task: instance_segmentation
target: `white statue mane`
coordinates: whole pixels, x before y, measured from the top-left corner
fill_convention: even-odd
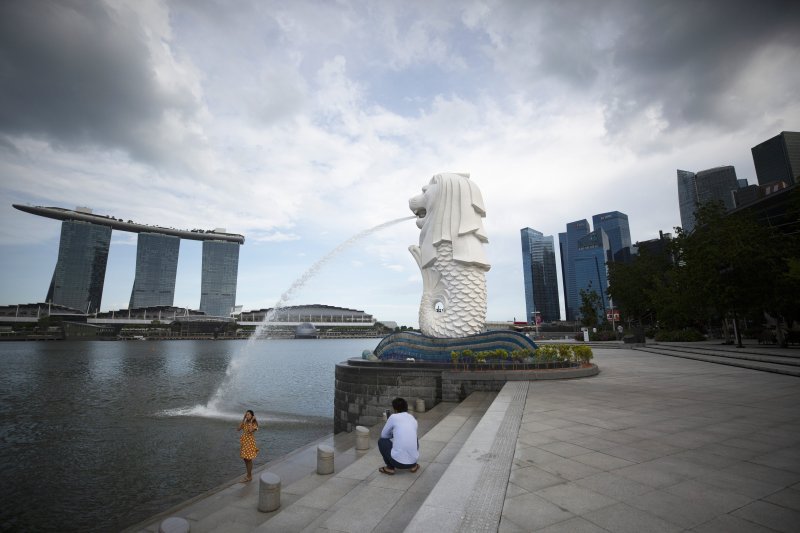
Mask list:
[[[420,307],[420,327],[423,334],[436,337],[461,337],[481,332],[485,323],[486,303],[485,272],[491,269],[482,246],[489,241],[482,226],[485,209],[480,191],[467,174],[444,173],[433,176],[429,184],[423,188],[423,193],[409,199],[409,207],[418,217],[416,222],[420,230],[420,244],[409,247],[419,266],[423,277],[423,295]]]

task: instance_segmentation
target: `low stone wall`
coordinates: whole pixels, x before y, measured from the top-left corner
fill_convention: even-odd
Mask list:
[[[334,432],[352,431],[356,425],[372,426],[381,421],[383,411],[391,408],[392,398],[401,397],[408,399],[411,409],[417,397],[424,399],[428,408],[442,401],[442,381],[440,368],[406,367],[401,364],[385,364],[355,359],[336,364],[335,377],[334,416]]]
[[[451,364],[367,361],[362,359],[353,359],[337,364],[335,372],[334,432],[351,431],[358,425],[371,426],[382,421],[382,411],[391,408],[391,400],[399,396],[408,400],[411,409],[418,397],[425,400],[426,408],[430,408],[442,401],[459,402],[475,391],[499,391],[507,381],[526,381],[546,379],[567,379],[593,376],[599,372],[596,365],[581,368],[497,370],[454,370]]]

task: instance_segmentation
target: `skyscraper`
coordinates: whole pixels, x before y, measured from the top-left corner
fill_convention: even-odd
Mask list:
[[[733,192],[739,189],[740,184],[733,166],[722,166],[693,173],[681,170],[677,171],[678,192],[681,221],[681,225],[684,231],[689,232],[694,230],[696,211],[701,205],[713,202],[720,202],[727,211],[735,207]]]
[[[559,233],[559,244],[561,260],[564,298],[565,304],[566,320],[571,321],[576,319],[577,310],[580,305],[579,295],[575,282],[574,257],[577,252],[578,244],[579,239],[590,232],[588,220],[584,219],[577,221],[571,222],[567,224],[567,231],[563,233]]]
[[[697,192],[697,199],[699,206],[711,202],[721,202],[727,211],[735,207],[733,196],[733,192],[739,188],[739,181],[736,176],[735,168],[732,166],[723,166],[701,171],[696,174]]]
[[[686,232],[691,232],[694,228],[695,214],[697,210],[697,193],[695,177],[695,172],[677,169],[677,174],[678,196],[681,226]]]
[[[602,308],[597,310],[601,318],[604,310],[608,308],[608,296],[607,259],[611,250],[608,237],[604,229],[596,227],[593,231],[579,239],[574,257],[575,289],[577,294],[576,315],[580,314],[578,309],[581,304],[580,291],[594,291],[600,298]]]
[[[597,214],[592,217],[593,223],[593,227],[595,231],[599,228],[604,230],[608,238],[610,252],[607,261],[618,262],[629,262],[631,258],[631,240],[628,216],[618,211]]]
[[[800,182],[800,133],[785,131],[778,135],[759,144],[751,149],[754,164],[759,185],[766,185],[770,183],[784,181],[788,186]]]
[[[531,228],[522,228],[521,234],[527,322],[532,324],[532,319],[538,311],[542,321],[548,322],[560,319],[560,309],[558,297],[558,288],[553,236],[546,236]]]
[[[200,310],[211,316],[229,316],[235,306],[236,291],[238,271],[239,243],[215,240],[208,240],[203,242],[201,291]]]
[[[176,236],[144,232],[138,234],[136,266],[136,272],[130,300],[129,308],[161,306],[172,306],[174,302],[174,297],[180,242],[180,238]]]
[[[62,223],[58,258],[46,299],[48,302],[73,308],[89,314],[100,310],[105,274],[112,231],[111,227],[94,224],[89,222],[65,219]]]

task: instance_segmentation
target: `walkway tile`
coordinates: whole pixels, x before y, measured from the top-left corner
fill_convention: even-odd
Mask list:
[[[649,513],[623,503],[621,503],[586,514],[583,518],[607,530],[617,533],[670,533],[683,530],[680,526],[666,521]]]
[[[733,516],[747,520],[772,529],[778,531],[788,533],[797,533],[800,522],[800,512],[763,501],[759,501],[749,505],[732,513]]]
[[[570,459],[561,458],[537,465],[542,469],[565,479],[572,481],[601,472],[601,470],[577,461]]]
[[[639,495],[655,490],[654,488],[645,484],[608,472],[604,472],[577,480],[574,483],[619,501],[626,501]]]
[[[635,464],[635,463],[600,452],[591,452],[589,453],[580,455],[573,457],[574,460],[604,471],[614,470]]]
[[[641,463],[649,461],[661,456],[660,452],[637,448],[623,444],[619,444],[615,446],[601,451],[607,454],[629,461],[636,463]]]
[[[688,529],[706,522],[712,519],[719,514],[717,510],[705,504],[704,500],[690,500],[665,491],[655,490],[630,499],[625,503],[661,518],[666,521],[676,524],[684,528]]]
[[[559,484],[564,483],[565,479],[540,469],[534,466],[512,470],[509,481],[529,492],[534,492],[543,488]]]
[[[800,473],[783,469],[777,469],[745,461],[727,468],[725,471],[734,472],[739,475],[767,483],[776,483],[783,486],[789,486],[800,481]]]
[[[755,499],[764,498],[784,488],[786,486],[779,483],[761,481],[737,474],[735,468],[733,470],[727,469],[719,471],[713,474],[696,478],[701,482]]]
[[[790,488],[788,488],[775,493],[764,499],[765,501],[800,512],[800,491]]]
[[[670,455],[671,456],[662,457],[646,463],[687,478],[695,478],[713,474],[720,469],[712,466],[705,466]]]
[[[622,476],[655,488],[661,488],[676,484],[686,480],[687,477],[671,471],[668,467],[652,462],[647,462],[615,470],[615,474]]]
[[[573,514],[546,500],[534,494],[525,494],[514,498],[506,499],[503,509],[501,522],[507,520],[526,531],[531,531],[572,518]]]
[[[533,433],[529,432],[521,431],[518,437],[518,442],[522,443],[529,446],[537,446],[549,443],[556,442],[555,438],[551,436],[542,435],[541,433]]]
[[[800,473],[800,447],[792,446],[794,447],[780,449],[766,454],[751,458],[749,461],[760,465],[782,470],[788,470],[796,473]]]
[[[721,515],[712,520],[694,528],[690,531],[697,533],[774,533],[775,530],[764,527],[749,521],[745,520],[729,515]]]
[[[570,458],[592,452],[592,450],[573,444],[565,442],[556,442],[554,443],[544,444],[539,446],[538,448],[555,454],[561,457]]]
[[[569,440],[572,443],[594,451],[602,451],[617,447],[620,444],[595,436],[585,436]]]
[[[689,450],[676,453],[670,456],[676,459],[680,459],[698,465],[710,467],[718,470],[726,468],[737,462],[737,459],[715,454],[708,451],[707,446],[702,448]]]
[[[578,516],[619,502],[616,500],[573,483],[564,483],[542,489],[535,492],[535,494]]]
[[[541,529],[534,530],[538,533],[606,533],[608,531],[580,517],[576,517]]]

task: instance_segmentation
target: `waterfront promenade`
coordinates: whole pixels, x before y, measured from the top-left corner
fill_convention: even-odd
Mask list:
[[[593,350],[601,374],[580,380],[511,382],[499,393],[475,393],[459,404],[441,404],[429,412],[418,414],[421,431],[421,471],[387,476],[377,472],[381,462],[375,443],[379,427],[372,428],[371,449],[365,453],[353,450],[354,434],[340,434],[323,440],[336,447],[336,472],[322,477],[315,473],[316,443],[262,467],[282,478],[281,508],[271,513],[258,512],[258,471],[254,482],[247,485],[231,482],[127,530],[157,532],[159,523],[169,515],[187,518],[193,532],[379,532],[518,531],[567,532],[796,532],[800,528],[800,377],[619,347]],[[800,350],[751,347],[770,357],[798,358]],[[701,355],[708,360],[709,344]]]

